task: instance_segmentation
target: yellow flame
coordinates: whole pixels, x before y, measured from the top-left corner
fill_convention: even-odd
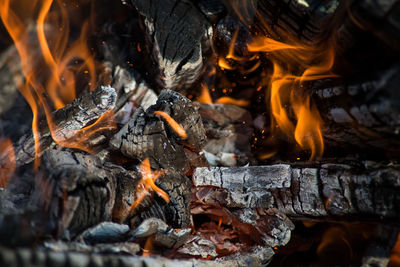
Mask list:
[[[256,39],[248,46],[248,50],[252,52],[259,52],[268,53],[273,65],[273,71],[269,86],[266,86],[269,90],[266,95],[271,111],[273,121],[272,130],[274,132],[277,128],[288,136],[293,138],[302,148],[311,151],[310,161],[322,156],[324,148],[322,133],[322,121],[318,111],[313,105],[309,94],[305,90],[305,82],[335,76],[331,73],[331,69],[334,63],[334,51],[332,47],[327,47],[323,48],[294,44],[287,44],[265,37]],[[298,76],[293,73],[300,73]],[[288,114],[294,114],[294,117]]]
[[[142,177],[138,184],[136,188],[135,197],[135,201],[130,205],[129,213],[136,209],[146,196],[150,194],[154,190],[158,195],[164,199],[166,203],[170,202],[168,194],[161,189],[155,185],[155,181],[166,172],[163,170],[155,171],[151,171],[150,162],[148,158],[147,158],[142,161],[139,171]]]
[[[155,114],[162,116],[176,133],[183,139],[187,139],[188,136],[186,132],[182,127],[182,126],[178,124],[175,120],[166,113],[162,111],[154,111]]]
[[[58,128],[52,119],[52,110],[61,108],[75,99],[76,95],[75,79],[77,74],[82,73],[87,74],[89,90],[93,90],[96,86],[97,78],[94,58],[87,46],[88,24],[84,22],[80,37],[73,43],[69,43],[69,22],[66,8],[61,0],[44,0],[40,1],[34,0],[30,1],[14,0],[11,4],[9,0],[0,0],[0,16],[18,51],[20,57],[22,69],[26,82],[23,87],[18,88],[31,107],[33,115],[32,127],[35,143],[35,169],[39,164],[39,159],[37,155],[40,153],[38,123],[38,118],[44,112],[53,140],[63,146],[77,148],[88,147],[84,144],[78,144],[87,140],[81,137],[92,135],[93,129],[83,135],[84,129],[76,132],[77,139],[71,138],[65,140],[57,136]],[[45,25],[50,25],[59,31],[56,38],[46,36]],[[31,21],[35,21],[36,42],[29,32]],[[107,120],[107,129],[112,126],[109,115],[100,117]],[[105,125],[97,121],[96,125],[100,125],[99,129]],[[72,62],[82,62],[73,66]],[[38,46],[42,51],[36,51]]]

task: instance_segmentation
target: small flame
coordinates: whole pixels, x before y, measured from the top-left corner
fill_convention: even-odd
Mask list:
[[[153,243],[153,237],[151,236],[147,238],[144,246],[142,256],[144,257],[148,257],[152,255],[154,250]]]
[[[12,143],[10,139],[0,139],[0,188],[6,188],[14,173],[16,168],[16,164],[14,150]]]
[[[82,149],[85,145],[80,144],[84,139],[81,131],[76,131],[77,139],[71,138],[67,141],[57,136],[58,129],[52,118],[52,111],[63,107],[74,100],[76,96],[76,75],[84,73],[87,77],[89,90],[94,90],[97,82],[94,57],[87,46],[87,39],[89,28],[88,22],[83,24],[80,37],[72,43],[68,41],[69,33],[69,22],[65,3],[60,0],[27,1],[15,0],[0,0],[0,15],[4,25],[14,42],[19,54],[22,68],[26,81],[25,85],[19,89],[32,109],[33,116],[32,127],[35,143],[35,169],[39,164],[39,158],[40,148],[39,144],[40,134],[38,130],[38,118],[44,113],[54,141],[63,146]],[[46,33],[49,24],[60,32],[49,37]],[[36,40],[30,33],[33,19],[35,23]],[[94,132],[92,128],[103,124],[98,122],[90,128],[89,136]],[[108,116],[101,117],[109,120]],[[40,52],[36,50],[40,46]]]
[[[171,117],[166,113],[162,111],[154,111],[155,114],[162,116],[176,133],[183,139],[187,139],[188,136],[185,130]]]
[[[230,97],[228,97],[224,96],[226,97],[222,97],[218,99],[217,99],[215,103],[218,104],[223,104],[234,105],[242,107],[246,107],[250,105],[250,102],[248,100],[240,99],[234,99]]]
[[[268,53],[273,64],[273,72],[269,84],[265,86],[270,89],[266,92],[267,102],[270,106],[273,123],[272,128],[272,132],[278,128],[288,136],[292,137],[302,148],[311,151],[310,161],[322,156],[324,148],[322,133],[322,121],[318,111],[314,106],[306,90],[306,82],[329,77],[336,77],[331,73],[331,69],[334,63],[334,52],[332,47],[323,48],[319,48],[303,45],[293,45],[280,42],[267,37],[255,39],[248,47],[249,52],[261,52]],[[289,114],[289,107],[295,116],[296,122],[293,123]],[[300,75],[293,75],[293,73],[300,73]]]
[[[143,200],[148,195],[154,190],[158,195],[164,199],[166,203],[169,203],[169,198],[168,194],[161,189],[155,185],[155,181],[166,172],[163,170],[151,171],[150,164],[148,157],[142,161],[139,172],[142,176],[142,178],[139,182],[136,188],[135,197],[135,201],[130,205],[129,213],[136,209]]]

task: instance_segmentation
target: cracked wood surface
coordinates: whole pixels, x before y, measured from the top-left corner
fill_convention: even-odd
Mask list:
[[[223,167],[197,168],[194,173],[193,181],[198,191],[205,190],[215,190],[206,201],[215,202],[227,207],[248,208],[276,208],[291,218],[326,220],[370,221],[398,224],[400,217],[400,179],[400,171],[398,166],[385,166],[377,168],[364,168],[357,166],[334,164],[326,164],[316,167],[298,167],[285,164],[277,164],[279,165],[230,168]]]
[[[126,156],[140,160],[147,158],[158,164],[161,168],[174,170],[183,173],[187,171],[193,161],[189,162],[190,157],[188,153],[192,151],[196,154],[200,152],[206,141],[205,131],[199,114],[196,107],[190,100],[176,92],[170,90],[166,90],[161,92],[156,104],[150,107],[145,112],[142,107],[136,111],[132,118],[110,141],[110,145],[114,150],[119,150]],[[154,111],[162,111],[171,116],[185,131],[187,135],[186,139],[181,138],[164,119],[154,113]]]
[[[143,0],[131,0],[132,4],[143,17],[145,28],[148,47],[155,67],[147,71],[154,73],[154,77],[158,82],[160,88],[171,89],[181,91],[186,89],[199,78],[203,65],[203,58],[209,49],[212,29],[206,18],[191,1],[167,0],[155,0],[151,1]]]

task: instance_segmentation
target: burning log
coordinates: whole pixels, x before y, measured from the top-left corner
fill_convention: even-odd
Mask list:
[[[333,164],[324,164],[318,167],[298,167],[285,164],[280,165],[227,168],[220,167],[208,168],[196,168],[193,178],[194,184],[197,188],[197,194],[204,203],[214,204],[232,208],[276,208],[291,218],[300,219],[323,220],[336,220],[369,221],[397,224],[400,216],[399,207],[400,200],[398,192],[399,188],[398,178],[400,174],[397,166],[384,166],[376,168],[367,168],[360,166],[356,166]]]
[[[400,68],[397,65],[379,74],[378,78],[360,83],[350,84],[343,83],[336,86],[332,86],[326,85],[322,82],[316,82],[313,89],[315,102],[324,122],[323,133],[325,142],[333,147],[357,147],[366,150],[382,150],[387,154],[395,157],[399,155],[400,139],[399,140],[400,126],[400,109],[398,89]]]
[[[100,118],[100,117],[114,109],[117,98],[115,91],[110,87],[101,87],[90,93],[84,95],[78,98],[72,103],[52,113],[54,126],[51,126],[57,130],[51,134],[48,124],[42,122],[39,127],[39,134],[38,141],[40,149],[42,152],[51,146],[54,137],[62,141],[67,141],[75,136],[78,131],[82,129],[90,123]],[[32,162],[35,158],[35,138],[32,133],[24,135],[15,146],[15,151],[17,166],[20,166]]]
[[[136,111],[133,117],[113,138],[110,142],[110,146],[114,149],[119,150],[126,156],[142,160],[149,158],[165,169],[169,169],[184,173],[188,171],[190,164],[199,164],[194,162],[190,163],[189,160],[191,152],[199,153],[205,144],[206,138],[202,122],[196,108],[191,101],[178,93],[170,90],[165,90],[160,95],[156,104],[152,106],[145,111],[142,107]],[[166,118],[170,117],[179,125],[174,127]],[[180,135],[177,129],[182,130],[184,134]],[[161,116],[158,114],[167,114],[168,117]]]
[[[192,2],[188,1],[164,0],[153,1],[131,0],[132,4],[143,17],[144,24],[146,29],[146,35],[149,53],[153,59],[154,64],[148,71],[153,73],[159,87],[161,88],[177,90],[181,91],[186,89],[196,81],[200,76],[203,65],[203,58],[209,49],[211,32],[211,28],[205,17]],[[154,73],[154,65],[159,70]]]

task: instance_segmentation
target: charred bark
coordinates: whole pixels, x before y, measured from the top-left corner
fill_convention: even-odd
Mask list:
[[[183,173],[187,172],[191,164],[196,165],[196,159],[189,162],[190,156],[190,150],[198,154],[201,150],[205,143],[206,139],[205,133],[201,119],[196,108],[190,100],[174,91],[166,90],[161,93],[156,104],[152,106],[145,111],[142,107],[136,111],[132,119],[111,139],[110,144],[113,149],[119,150],[125,155],[129,157],[141,160],[149,158],[160,166],[161,168],[174,170]],[[175,120],[183,129],[186,132],[187,138],[178,135],[171,125],[160,116],[154,113],[156,111],[161,111],[167,114]]]
[[[400,145],[400,97],[398,90],[400,66],[398,65],[378,74],[377,79],[356,83],[349,83],[341,82],[336,86],[321,82],[315,83],[313,91],[314,93],[313,97],[324,122],[323,132],[324,140],[327,144],[333,147],[357,147],[366,150],[370,150],[374,151],[379,150],[392,157],[399,157]]]
[[[276,208],[291,218],[325,220],[372,221],[387,223],[398,224],[400,216],[399,181],[399,168],[395,166],[385,166],[377,168],[365,168],[358,166],[327,164],[311,168],[297,167],[284,164],[267,166],[228,168],[197,168],[193,177],[194,183],[197,188],[197,194],[205,203],[216,204],[233,208]]]
[[[203,58],[206,54],[209,47],[209,41],[211,34],[211,28],[206,18],[191,1],[163,0],[151,1],[135,0],[131,0],[132,4],[142,16],[145,28],[147,41],[147,49],[153,60],[153,65],[147,71],[153,73],[159,87],[181,91],[185,90],[199,78],[203,65]],[[153,70],[155,65],[158,71]]]

